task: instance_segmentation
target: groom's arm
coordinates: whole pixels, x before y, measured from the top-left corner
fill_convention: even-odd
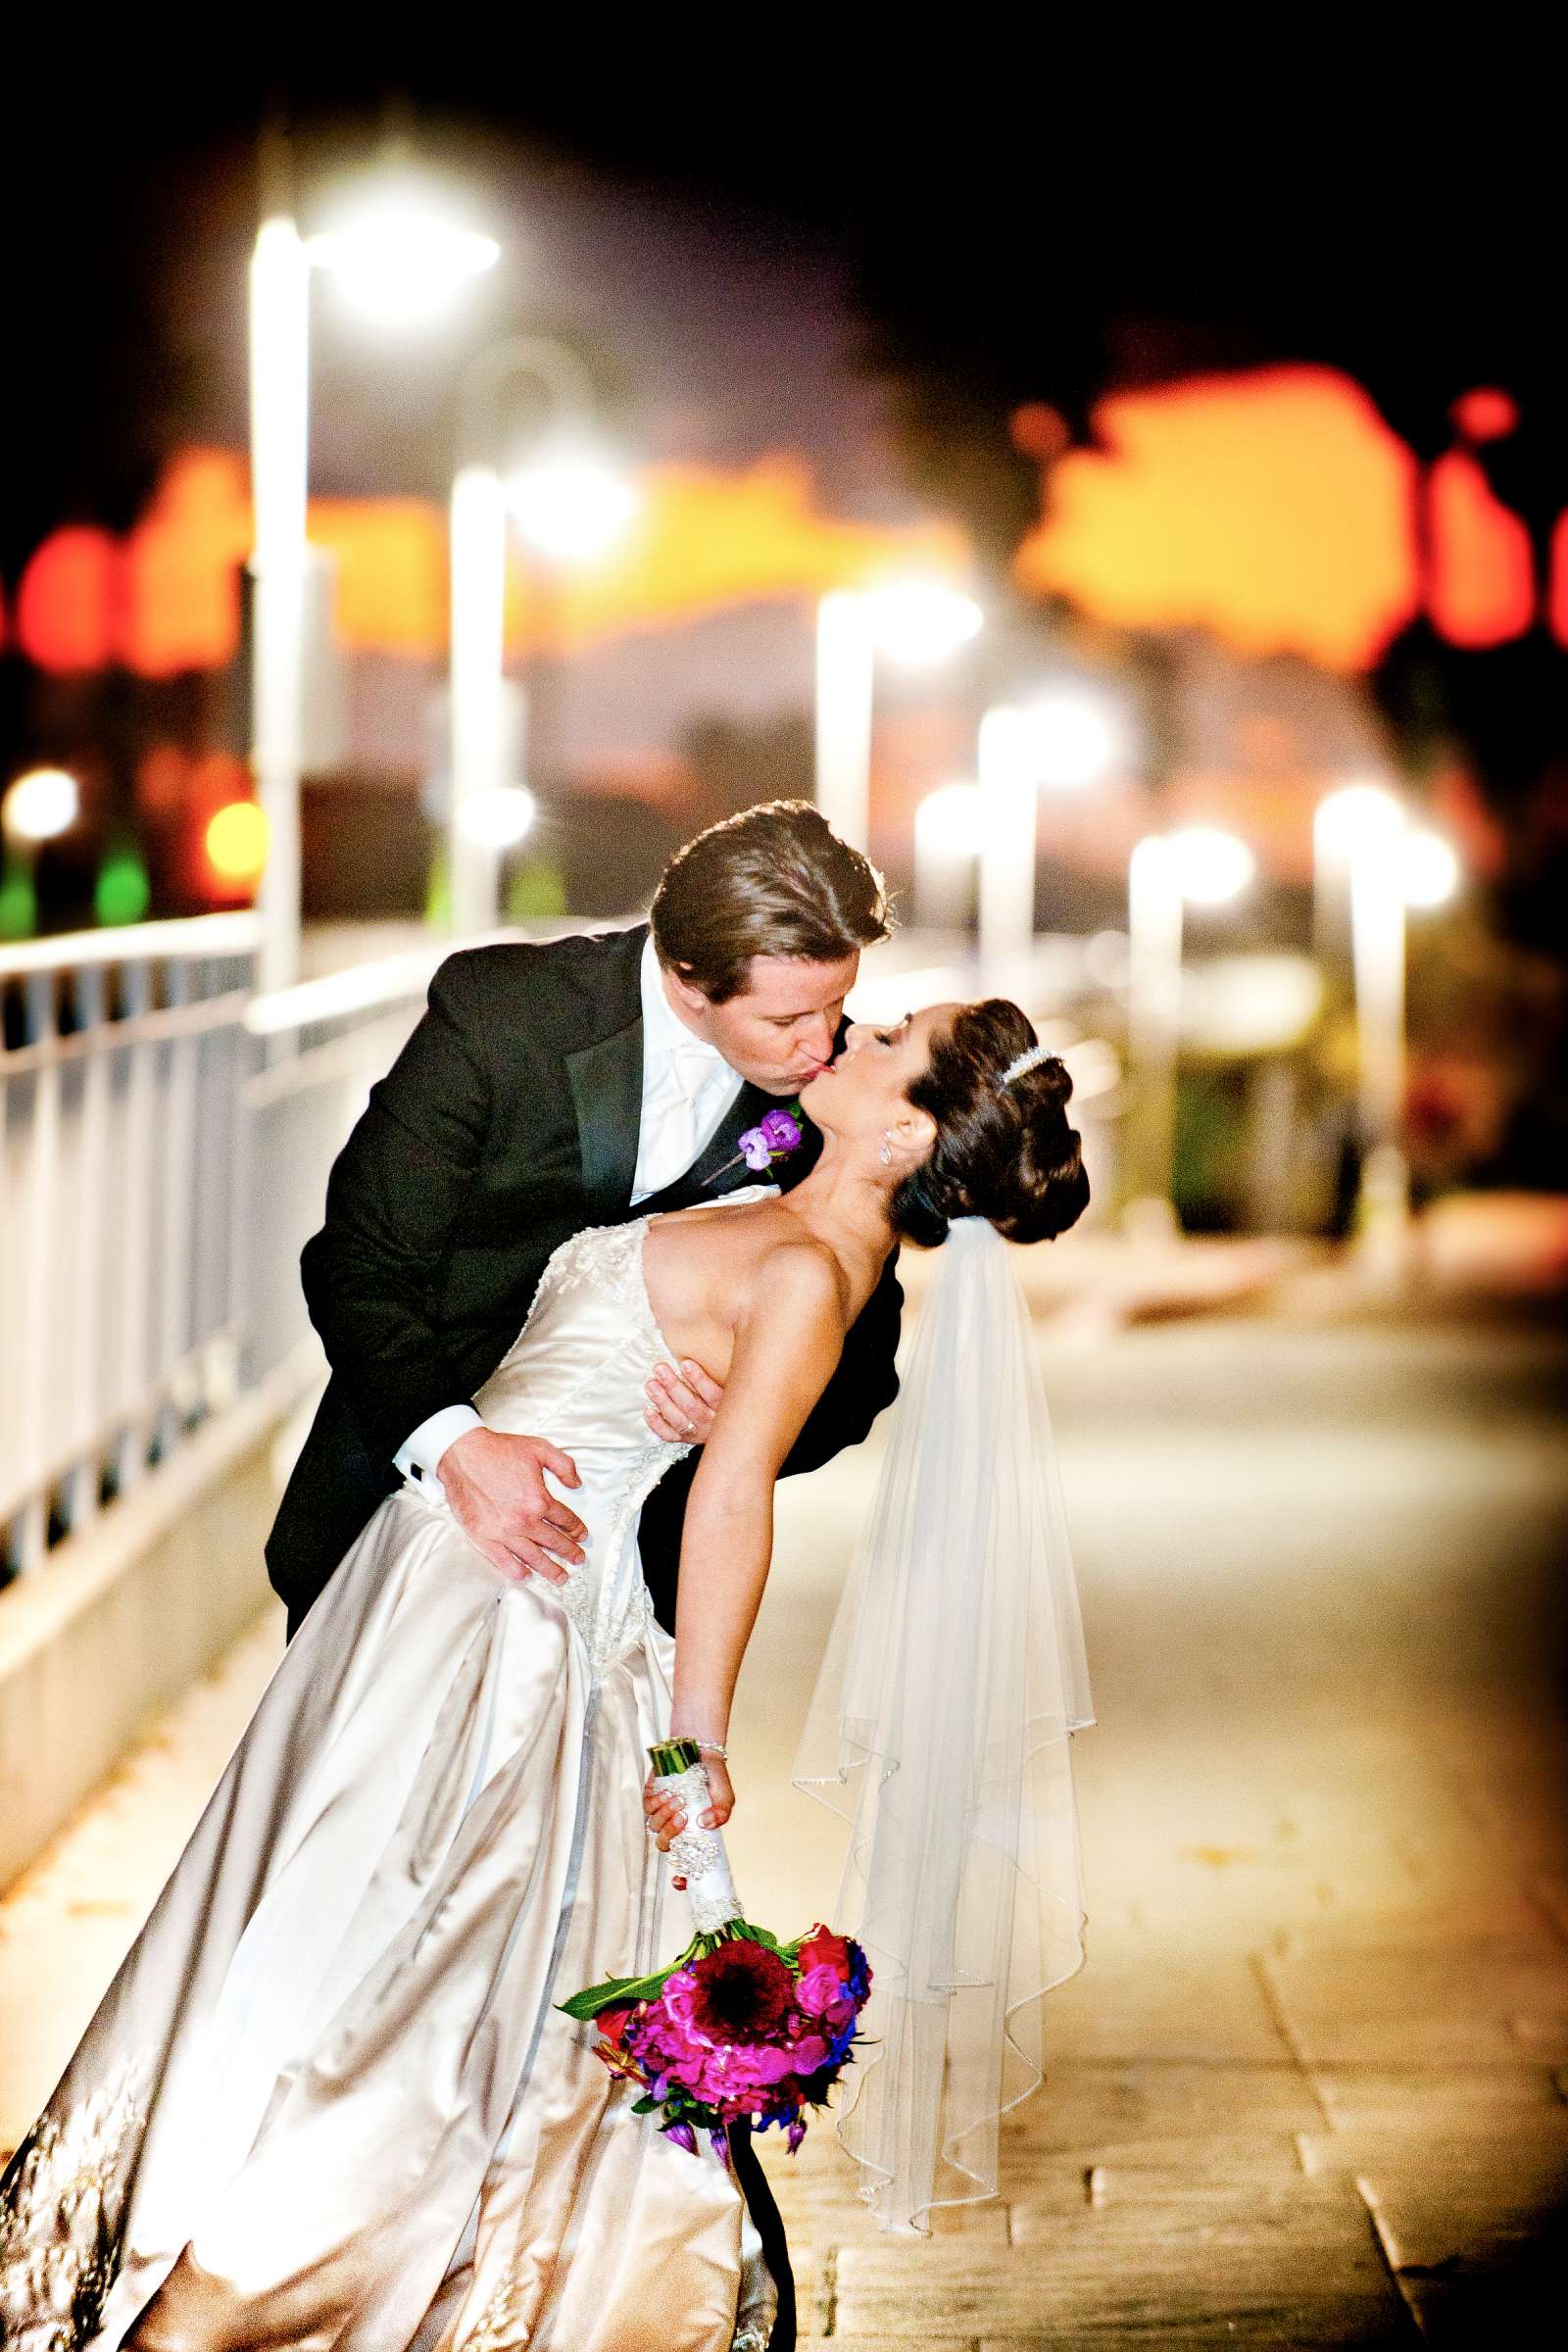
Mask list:
[[[324,1224],[301,1252],[301,1275],[308,1310],[370,1451],[389,1460],[431,1416],[466,1402],[466,1389],[429,1306],[434,1277],[488,1136],[493,1093],[477,993],[480,952],[460,952],[442,963],[430,983],[428,1006],[388,1074],[377,1082],[328,1179]]]
[[[888,1258],[876,1289],[846,1338],[837,1367],[808,1415],[781,1468],[781,1476],[813,1470],[848,1446],[863,1441],[877,1415],[895,1398],[899,1387],[894,1362],[899,1342],[904,1291],[897,1278],[897,1250]]]

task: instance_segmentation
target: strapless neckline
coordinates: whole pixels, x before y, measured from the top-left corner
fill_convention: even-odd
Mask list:
[[[684,1216],[699,1208],[747,1204],[761,1199],[779,1197],[780,1188],[775,1184],[760,1184],[736,1189],[710,1201],[692,1202],[679,1209],[648,1214],[635,1221],[643,1228],[635,1254],[638,1291],[647,1334],[673,1363],[679,1362],[675,1351],[661,1325],[653,1303],[647,1280],[645,1252],[648,1235],[654,1222]]]

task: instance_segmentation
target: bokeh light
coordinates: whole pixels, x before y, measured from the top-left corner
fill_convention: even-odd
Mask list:
[[[264,811],[252,801],[235,801],[219,809],[208,822],[204,839],[207,858],[215,875],[225,883],[241,884],[255,881],[266,865],[269,844],[269,825]]]
[[[75,777],[61,767],[38,767],[17,778],[0,801],[0,827],[15,840],[37,843],[59,837],[74,824],[79,812],[79,791]]]
[[[306,241],[310,262],[333,274],[353,308],[370,321],[384,326],[410,327],[430,322],[446,310],[466,281],[493,268],[501,251],[495,240],[470,228],[445,204],[409,181],[384,180],[355,199],[338,223]]]
[[[541,553],[561,563],[587,562],[608,552],[629,527],[642,503],[637,488],[604,454],[583,443],[559,444],[508,477],[508,501],[522,535]]]
[[[533,794],[521,786],[498,786],[471,795],[462,803],[458,817],[459,829],[471,841],[486,848],[500,850],[514,847],[526,837],[535,820],[537,807]]]
[[[1184,898],[1198,905],[1221,905],[1238,896],[1252,880],[1256,862],[1250,850],[1239,838],[1218,828],[1199,826],[1179,829],[1166,837],[1173,874]]]
[[[1445,904],[1455,895],[1460,875],[1459,859],[1451,844],[1434,832],[1422,828],[1408,833],[1400,847],[1401,879],[1405,903],[1414,908],[1432,908]]]
[[[94,893],[94,909],[97,922],[107,926],[134,924],[147,914],[151,897],[150,881],[145,864],[133,849],[122,848],[106,858],[97,877]]]
[[[908,580],[873,587],[863,592],[862,606],[878,648],[898,662],[917,666],[944,659],[978,633],[983,624],[983,612],[974,600],[941,581]]]

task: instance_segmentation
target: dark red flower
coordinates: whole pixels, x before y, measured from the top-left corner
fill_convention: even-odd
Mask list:
[[[786,2031],[796,1984],[790,1968],[776,1953],[744,1937],[727,1940],[693,1964],[698,1986],[692,1996],[691,2013],[694,2025],[717,2043],[780,2038]]]

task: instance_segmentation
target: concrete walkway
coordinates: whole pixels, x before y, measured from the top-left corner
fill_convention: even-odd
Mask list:
[[[797,2249],[805,2331],[855,2352],[1034,2352],[1143,2347],[1525,2344],[1538,2339],[1521,2301],[1545,2273],[1568,2186],[1568,1759],[1560,1711],[1563,1630],[1556,1591],[1568,1490],[1558,1420],[1566,1352],[1557,1332],[1526,1310],[1432,1318],[1353,1314],[1329,1298],[1281,1311],[1142,1326],[1105,1338],[1051,1320],[1041,1338],[1077,1551],[1099,1721],[1074,1743],[1091,1917],[1087,1968],[1048,2001],[1051,2079],[1006,2126],[1002,2198],[943,2216],[930,2243],[887,2242],[863,2217],[830,2128],[815,2128],[796,2161],[765,2149]],[[279,1650],[281,1624],[270,1611],[0,1904],[0,2143],[25,2129],[175,1855]],[[787,1769],[833,1601],[876,1466],[874,1449],[785,1491],[778,1560],[742,1685],[732,1853],[752,1912],[788,1932],[833,1908],[842,1835],[829,1815],[788,1789]]]

